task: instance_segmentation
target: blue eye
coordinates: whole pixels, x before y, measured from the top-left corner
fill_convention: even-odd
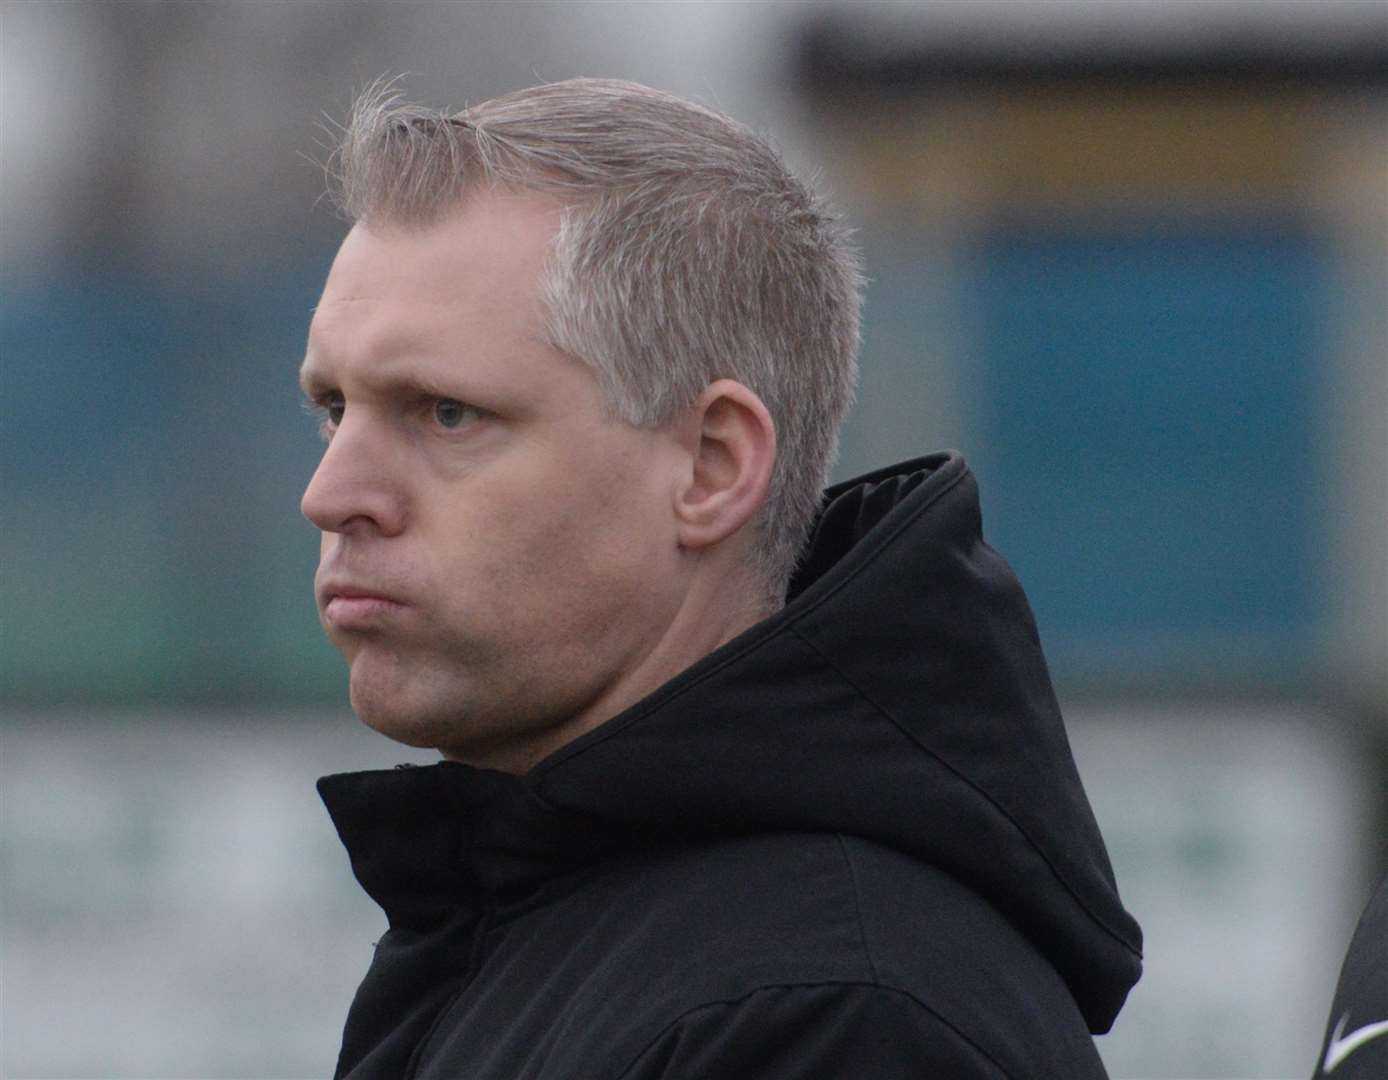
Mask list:
[[[444,428],[457,428],[471,418],[476,412],[474,408],[454,399],[446,398],[440,398],[434,404],[433,409],[434,419]]]

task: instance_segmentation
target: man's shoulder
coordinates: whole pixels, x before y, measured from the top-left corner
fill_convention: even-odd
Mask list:
[[[775,981],[834,979],[879,983],[909,991],[927,992],[948,975],[956,983],[971,983],[992,968],[1006,969],[1012,982],[1069,995],[1054,969],[1018,929],[980,895],[936,866],[859,837],[826,833],[788,832],[725,837],[656,848],[612,862],[589,883],[582,898],[593,918],[613,921],[607,945],[618,954],[630,947],[632,963],[657,955],[673,957],[684,948],[708,962],[717,956],[724,963],[703,965],[738,981],[722,989],[731,994],[762,977]]]
[[[1079,1077],[1099,1065],[1091,1037],[1062,979],[1017,929],[983,899],[940,869],[867,840],[833,834],[783,833],[728,838],[665,849],[615,869],[613,887],[624,896],[625,921],[605,955],[615,986],[640,987],[637,999],[650,1004],[663,1022],[682,1023],[706,1014],[754,1011],[774,999],[783,1013],[787,1002],[851,1001],[864,998],[919,1017],[920,1026],[938,1030],[1013,1068],[1054,1052]],[[615,1010],[630,1019],[631,997],[593,1001],[597,1013]]]
[[[609,857],[500,915],[486,932],[478,968],[444,1012],[426,1055],[438,1075],[572,1076],[669,1075],[649,1063],[717,1052],[739,1062],[762,1046],[793,1045],[830,1055],[880,1044],[883,1060],[922,1066],[947,1061],[959,1076],[1041,1075],[1028,1067],[1044,1058],[1058,1069],[1046,1075],[1103,1076],[1082,1022],[1043,999],[1064,985],[1036,976],[1021,938],[983,902],[939,871],[869,842],[831,834],[787,832],[663,842]],[[812,1055],[799,1075],[826,1075]],[[739,1075],[782,1075],[769,1067]]]
[[[868,979],[847,868],[834,836],[789,833],[666,841],[624,850],[547,884],[540,891],[494,913],[476,967],[439,1019],[423,1059],[431,1063],[420,1076],[614,1076],[684,1022],[709,1017],[708,1008],[752,998],[764,987],[854,985]],[[480,1044],[476,1032],[490,1033]]]
[[[617,859],[599,869],[583,891],[592,919],[604,921],[608,962],[647,970],[646,978],[677,983],[680,998],[719,999],[738,995],[765,982],[868,979],[871,974],[863,944],[851,871],[842,853],[842,841],[834,835],[791,832],[726,837],[663,845]]]

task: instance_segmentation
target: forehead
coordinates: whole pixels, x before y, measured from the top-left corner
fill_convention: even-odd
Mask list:
[[[439,276],[472,277],[477,270],[485,270],[480,278],[493,280],[537,273],[557,231],[563,207],[556,200],[534,193],[490,192],[473,196],[438,221],[427,225],[357,224],[351,229],[340,250],[329,277],[329,286],[359,284],[388,270],[390,278],[414,290],[429,291],[440,285]]]
[[[306,372],[364,356],[482,340],[488,344],[537,339],[540,314],[539,277],[559,224],[560,204],[539,195],[489,194],[474,197],[440,222],[422,227],[355,225],[346,237],[334,261],[310,327]]]

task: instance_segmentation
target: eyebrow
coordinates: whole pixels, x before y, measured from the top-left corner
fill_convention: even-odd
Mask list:
[[[383,372],[369,374],[361,380],[371,393],[383,396],[409,396],[414,395],[465,400],[470,396],[459,383],[462,379],[441,379],[428,372],[393,370],[388,366]],[[312,399],[338,388],[336,380],[331,377],[331,373],[313,362],[312,358],[306,358],[299,371],[299,384],[304,394]]]

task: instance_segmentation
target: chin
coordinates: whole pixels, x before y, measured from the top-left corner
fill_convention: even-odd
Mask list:
[[[421,749],[432,749],[447,741],[446,728],[456,724],[456,715],[450,725],[433,715],[435,710],[420,702],[401,685],[381,685],[379,681],[366,678],[354,664],[350,683],[350,700],[353,711],[362,723],[393,741]]]
[[[395,722],[395,718],[384,719],[366,714],[357,709],[357,716],[371,729],[397,743],[419,749],[439,749],[439,740],[435,734],[408,723]]]

